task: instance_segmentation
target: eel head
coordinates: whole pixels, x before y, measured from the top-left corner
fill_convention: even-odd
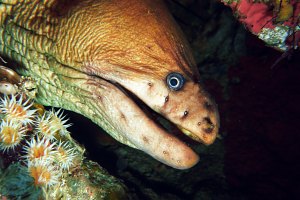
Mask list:
[[[148,0],[142,1],[131,0],[124,1],[91,1],[78,7],[73,7],[64,17],[59,24],[60,29],[56,39],[56,46],[54,54],[59,62],[72,67],[61,70],[60,74],[66,74],[68,70],[74,69],[74,73],[81,73],[85,76],[67,74],[68,77],[78,77],[72,82],[80,81],[80,83],[73,83],[83,91],[90,91],[89,95],[83,95],[79,98],[67,100],[73,102],[79,101],[89,107],[89,111],[82,109],[78,111],[91,119],[102,127],[115,138],[123,143],[141,150],[147,153],[158,160],[172,167],[180,169],[188,169],[197,163],[199,159],[198,155],[187,145],[164,129],[149,116],[148,110],[140,106],[139,101],[174,124],[185,134],[191,138],[204,144],[210,144],[215,140],[219,127],[219,118],[216,105],[205,91],[200,83],[200,77],[190,49],[183,35],[170,15],[160,1],[152,1]],[[77,41],[71,45],[65,41]],[[62,105],[63,107],[75,110],[70,107]]]

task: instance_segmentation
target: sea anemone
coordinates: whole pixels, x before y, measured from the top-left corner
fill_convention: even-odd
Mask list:
[[[38,160],[30,161],[28,164],[28,168],[29,174],[33,177],[34,181],[34,184],[37,186],[47,187],[55,185],[59,183],[59,179],[61,176],[61,172],[54,166],[49,162],[43,160],[37,159]]]
[[[76,156],[75,149],[72,147],[71,146],[69,142],[60,142],[56,149],[56,154],[54,158],[55,160],[60,166],[63,170],[69,170],[69,169],[74,163],[74,159]]]
[[[53,128],[58,129],[60,134],[62,135],[66,135],[69,134],[69,131],[67,131],[67,128],[71,126],[71,124],[67,124],[67,121],[70,119],[65,119],[66,116],[63,116],[63,112],[60,108],[58,111],[56,111],[53,109],[49,112],[49,116],[51,117],[50,123]]]
[[[52,117],[51,115],[47,115],[47,112],[46,112],[41,116],[43,117],[37,117],[37,119],[35,123],[36,127],[35,130],[36,128],[37,133],[49,140],[52,141],[56,139],[55,136],[55,134],[59,131],[59,127],[56,126],[51,123],[52,121]]]
[[[15,123],[11,121],[8,121],[2,120],[2,122],[0,126],[0,149],[1,149],[5,151],[10,149],[14,149],[20,142],[24,136],[26,132],[26,128],[19,123]]]
[[[56,143],[54,142],[51,143],[49,139],[44,138],[40,140],[37,136],[37,139],[32,138],[30,142],[26,141],[27,142],[27,146],[24,147],[24,149],[26,153],[25,158],[29,161],[37,160],[38,159],[42,160],[46,162],[53,159],[53,155],[56,153],[53,147]]]
[[[22,157],[28,168],[29,175],[34,178],[34,185],[46,188],[53,186],[58,186],[63,173],[68,172],[70,168],[76,163],[75,161],[78,155],[73,143],[69,142],[71,138],[67,129],[71,124],[67,123],[68,120],[61,110],[56,111],[53,109],[50,111],[46,111],[43,107],[33,103],[33,101],[26,98],[26,100],[22,94],[16,95],[4,95],[3,99],[0,96],[0,117],[1,121],[0,128],[0,150],[5,150],[14,149],[16,145],[22,143]],[[25,135],[26,131],[31,137]],[[63,141],[58,142],[58,139]]]
[[[15,95],[10,95],[11,99],[10,97],[6,95],[5,94],[4,99],[0,98],[0,110],[4,115],[4,119],[8,121],[20,122],[21,123],[25,125],[33,122],[33,116],[36,111],[37,110],[30,109],[33,103],[29,99],[23,102],[23,99],[21,94],[17,101],[17,99]]]

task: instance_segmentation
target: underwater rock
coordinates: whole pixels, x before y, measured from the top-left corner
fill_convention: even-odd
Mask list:
[[[96,163],[86,159],[84,156],[85,149],[78,144],[71,136],[67,129],[71,126],[61,110],[47,110],[42,106],[35,103],[25,93],[16,93],[18,94],[3,95],[0,99],[0,187],[0,196],[3,199],[104,199],[126,199],[125,186],[119,181],[108,173]]]
[[[109,174],[96,163],[88,160],[86,160],[75,170],[72,173],[65,176],[59,185],[55,187],[49,187],[43,191],[41,188],[37,187],[33,184],[33,178],[28,173],[27,167],[24,166],[19,162],[10,165],[7,169],[0,168],[0,197],[4,198],[13,199],[87,199],[127,199],[125,187],[121,182]],[[0,162],[4,161],[0,156]]]
[[[300,10],[300,2],[295,0],[288,1],[286,0],[264,0],[259,1],[249,0],[222,0],[223,4],[230,6],[238,20],[244,24],[252,33],[256,35],[268,45],[276,49],[281,51],[285,51],[291,49],[297,49],[299,46],[300,16],[299,18]]]
[[[53,188],[48,191],[50,199],[103,199],[115,199],[117,200],[126,199],[126,193],[125,186],[118,180],[112,176],[108,174],[105,170],[96,163],[92,161],[87,160],[82,163],[82,165],[72,173],[72,176],[66,176],[64,184],[57,188]]]

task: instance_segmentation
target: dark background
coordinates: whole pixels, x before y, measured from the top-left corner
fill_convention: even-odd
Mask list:
[[[128,194],[130,199],[235,199],[299,199],[300,191],[300,146],[300,117],[300,75],[299,52],[295,51],[291,57],[283,59],[272,70],[271,67],[283,54],[267,46],[244,28],[233,16],[232,11],[219,2],[211,0],[182,0],[180,4],[170,0],[166,2],[177,21],[184,31],[193,49],[201,75],[208,90],[215,99],[218,105],[221,119],[221,138],[212,145],[207,147],[191,142],[191,146],[202,156],[199,164],[190,170],[182,171],[173,169],[158,162],[141,152],[118,143],[101,131],[98,127],[88,120],[74,113],[69,113],[73,125],[70,130],[75,138],[87,148],[88,157],[97,161],[113,175],[124,181],[128,188]]]

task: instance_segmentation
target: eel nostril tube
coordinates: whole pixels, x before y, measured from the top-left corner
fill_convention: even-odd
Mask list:
[[[215,125],[214,125],[209,117],[205,117],[203,120],[203,131],[208,134],[213,132],[213,130],[215,127]]]

